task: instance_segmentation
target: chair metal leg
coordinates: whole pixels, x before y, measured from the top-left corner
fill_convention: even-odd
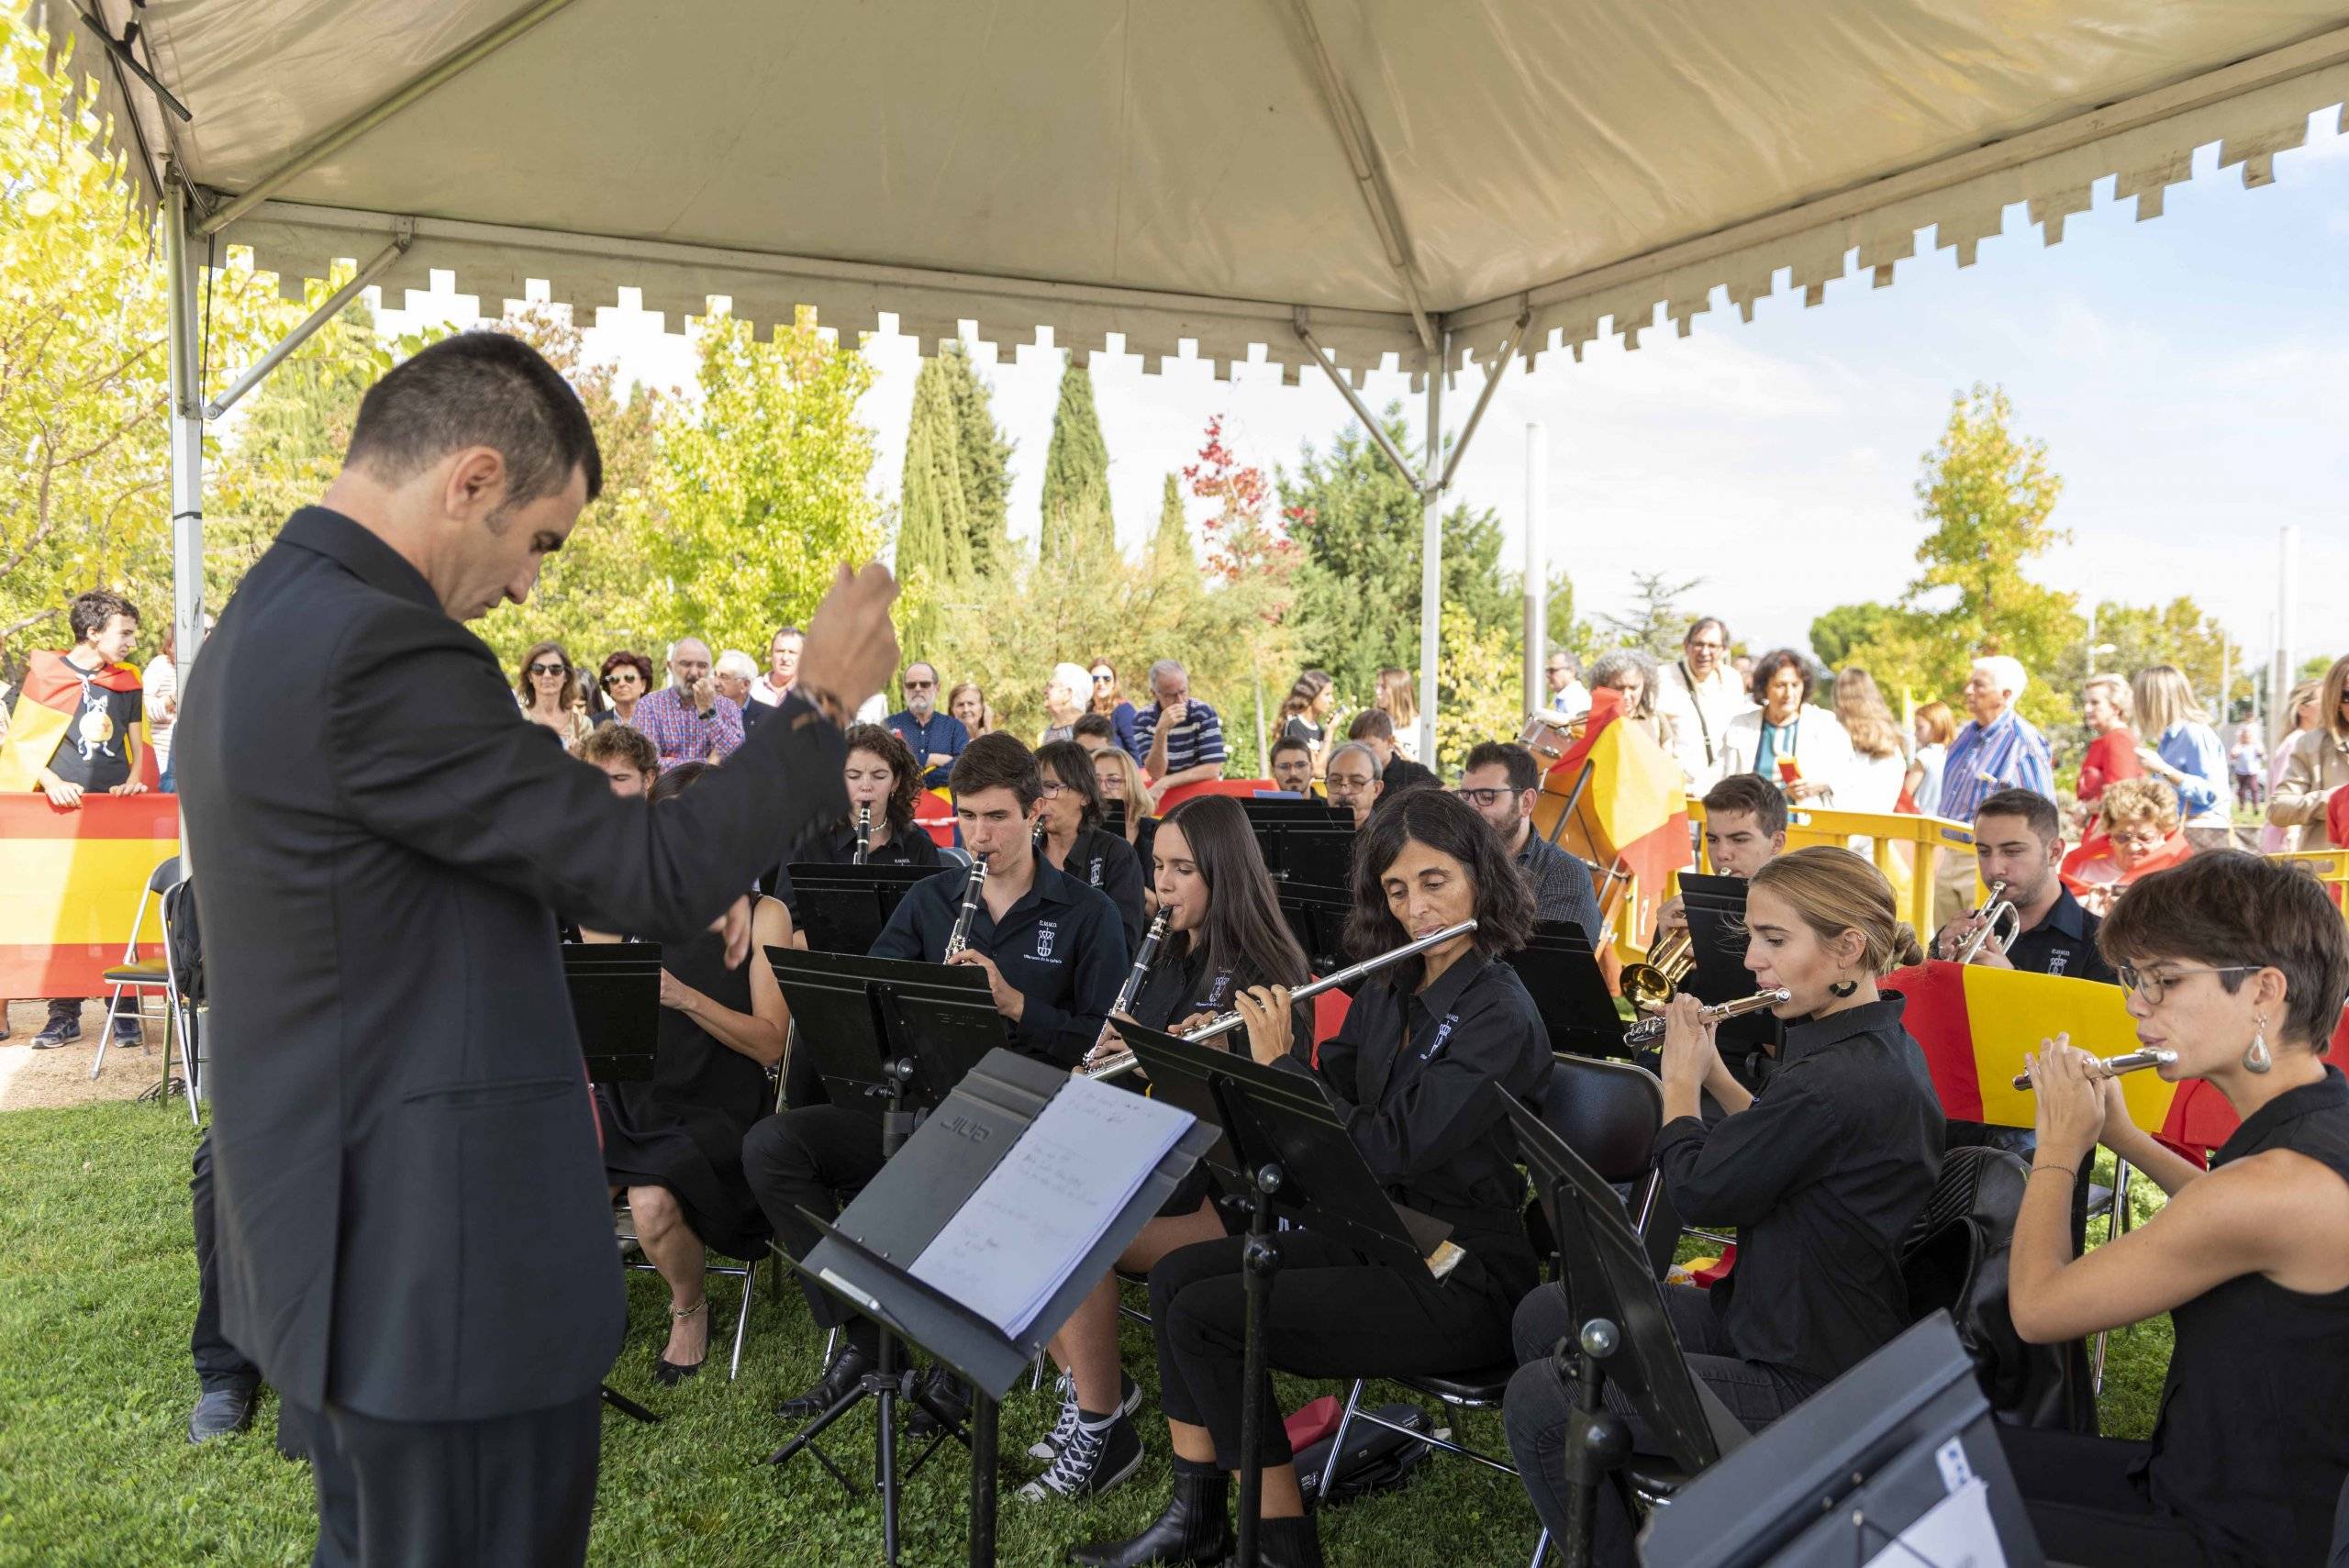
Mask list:
[[[2108,1244],[2130,1229],[2128,1194],[2133,1173],[2132,1168],[2127,1161],[2116,1158],[2115,1177],[2112,1203],[2108,1227]],[[2104,1377],[2110,1329],[2099,1329],[2094,1338],[2091,1354],[2092,1393],[2100,1398]]]
[[[1530,1568],[1542,1568],[1548,1557],[1552,1540],[1550,1531],[1545,1526],[1541,1532],[1535,1546]]]
[[[1333,1438],[1329,1454],[1317,1485],[1317,1497],[1326,1501],[1337,1465],[1342,1454],[1344,1441],[1354,1418],[1366,1381],[1359,1378],[1353,1383],[1340,1425]]]
[[[746,1336],[748,1320],[757,1281],[760,1261],[754,1257],[750,1261],[744,1274],[729,1370],[729,1382],[738,1380],[740,1365]]]
[[[102,1024],[99,1045],[89,1077],[95,1082],[98,1078],[103,1066],[106,1052],[113,1039],[113,1021],[116,1006],[125,987],[117,984],[109,996],[106,1017]]]

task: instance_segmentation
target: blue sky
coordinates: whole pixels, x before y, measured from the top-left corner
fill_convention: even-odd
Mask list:
[[[1898,595],[1921,533],[1911,489],[1955,390],[1984,381],[2006,386],[2023,431],[2046,441],[2066,488],[2055,519],[2075,536],[2040,572],[2054,586],[2135,604],[2192,594],[2263,662],[2271,647],[2279,525],[2301,528],[2298,654],[2332,651],[2346,641],[2340,585],[2349,582],[2348,454],[2341,407],[2349,381],[2349,150],[2324,112],[2307,149],[2278,155],[2275,185],[2251,192],[2204,147],[2192,182],[2169,191],[2165,217],[2141,224],[2106,183],[2051,249],[2017,206],[1971,269],[1934,250],[1901,265],[1894,286],[1876,290],[1856,270],[1810,309],[1791,291],[1764,300],[1747,326],[1720,299],[1686,340],[1652,329],[1636,354],[1609,343],[1510,373],[1455,481],[1459,496],[1501,513],[1515,560],[1524,523],[1526,422],[1544,424],[1551,455],[1544,548],[1574,575],[1582,613],[1625,607],[1637,569],[1707,578],[1687,605],[1722,616],[1753,646],[1805,641],[1810,617],[1834,603]],[[1190,460],[1209,415],[1226,415],[1226,439],[1247,462],[1294,464],[1300,442],[1325,443],[1352,418],[1335,391],[1314,378],[1286,389],[1270,373],[1218,384],[1197,365],[1155,376],[1123,356],[1094,361],[1120,534],[1132,542],[1156,519],[1163,475]],[[1033,531],[1060,363],[1056,351],[1030,347],[1009,364],[977,351],[1015,452],[1014,531]],[[653,384],[690,382],[690,348],[641,311],[602,311],[589,350]],[[874,487],[894,501],[916,365],[910,342],[889,335],[866,345],[879,373],[865,411],[879,437]],[[471,298],[414,294],[384,325],[473,317]],[[1419,408],[1401,376],[1373,377],[1367,397]],[[1446,399],[1455,430],[1477,388],[1473,371]]]

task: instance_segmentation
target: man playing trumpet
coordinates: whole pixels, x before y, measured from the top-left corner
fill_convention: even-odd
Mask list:
[[[2004,885],[2003,899],[2014,907],[2016,923],[2009,937],[2003,929],[1981,936],[1989,910],[1988,904],[1943,926],[1932,944],[1933,957],[1959,960],[1971,943],[1975,949],[1966,962],[2118,984],[2116,974],[2098,949],[2099,917],[2085,910],[2056,874],[2065,850],[2059,812],[2052,800],[2032,791],[2016,788],[1999,791],[1985,798],[1976,812],[1975,840],[1978,873],[1986,886]]]

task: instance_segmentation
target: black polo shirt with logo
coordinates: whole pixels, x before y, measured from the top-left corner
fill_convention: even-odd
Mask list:
[[[2080,978],[2118,985],[2118,974],[2096,945],[2101,918],[2085,910],[2067,888],[2061,888],[2044,920],[2020,935],[2006,951],[2010,963],[2019,971]]]

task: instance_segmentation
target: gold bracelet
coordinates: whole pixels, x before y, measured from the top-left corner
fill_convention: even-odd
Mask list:
[[[2035,1174],[2043,1171],[2054,1171],[2064,1173],[2076,1183],[2078,1176],[2077,1168],[2069,1168],[2053,1163],[2044,1164],[2033,1163],[2031,1167],[2031,1173]]]

